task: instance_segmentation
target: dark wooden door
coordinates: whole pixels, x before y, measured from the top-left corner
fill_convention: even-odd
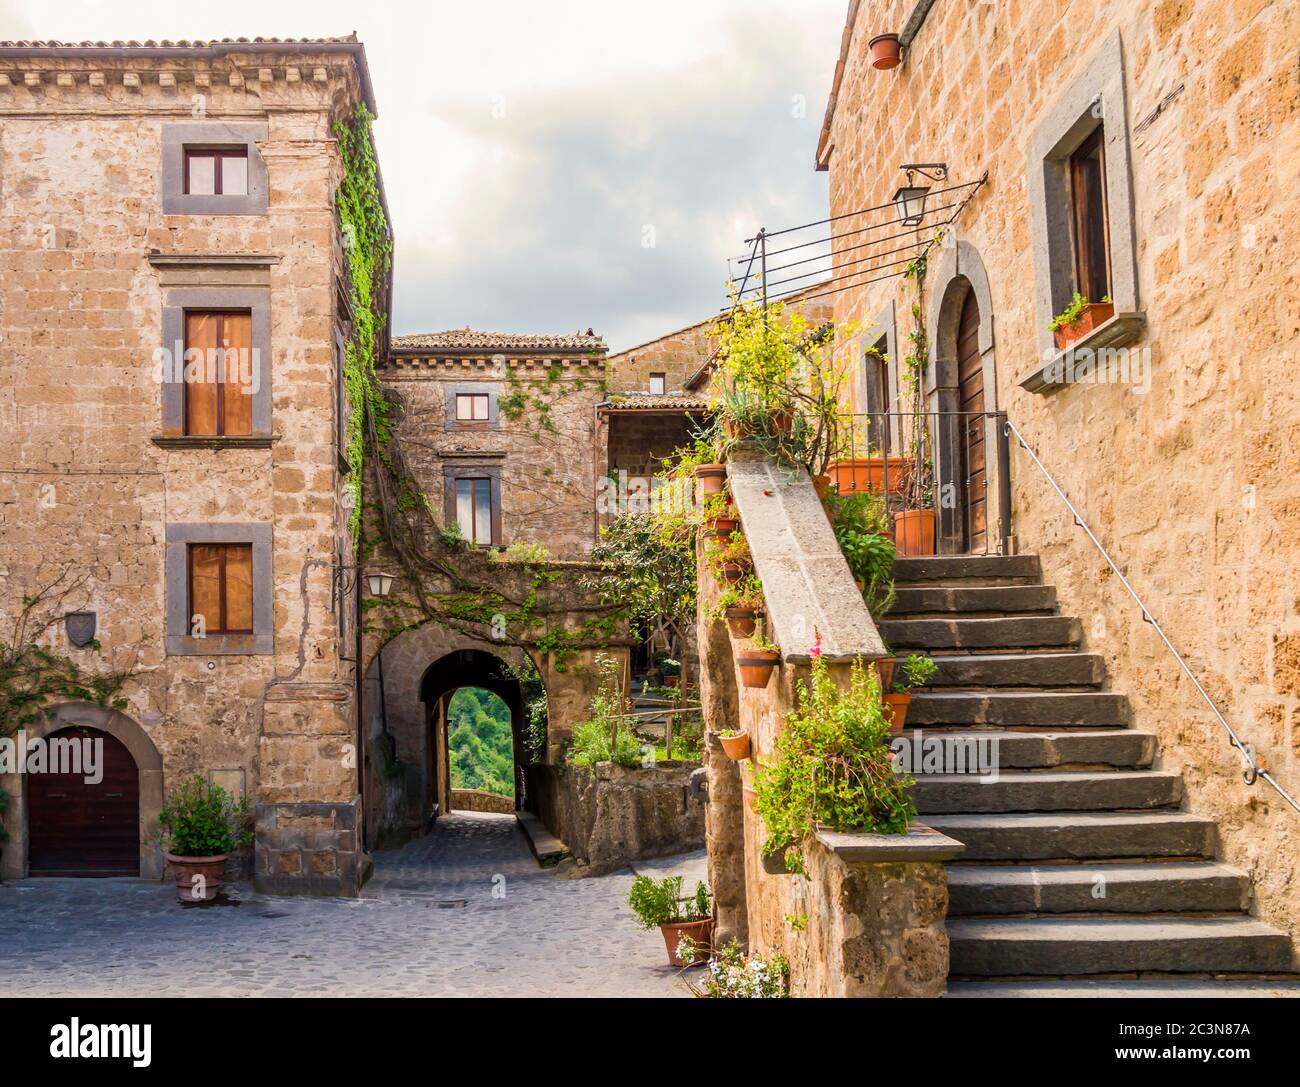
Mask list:
[[[987,544],[987,494],[985,420],[982,415],[963,415],[964,440],[962,444],[964,488],[965,536],[967,551],[983,552]],[[982,413],[985,409],[983,368],[978,345],[979,310],[974,291],[966,294],[959,322],[957,345],[959,396],[959,411],[969,413]]]
[[[54,732],[48,739],[102,740],[101,781],[87,784],[84,773],[33,773],[24,777],[29,804],[29,875],[102,877],[139,874],[139,774],[134,760],[127,748],[113,736],[97,730],[75,727]]]

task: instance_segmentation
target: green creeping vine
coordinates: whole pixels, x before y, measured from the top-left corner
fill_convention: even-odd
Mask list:
[[[360,562],[385,543],[393,549],[409,579],[410,591],[379,601],[365,600],[366,628],[390,638],[431,620],[470,636],[533,649],[551,657],[559,669],[580,648],[605,646],[616,636],[623,605],[550,606],[539,600],[539,590],[564,576],[552,568],[529,562],[517,564],[527,577],[527,587],[513,594],[502,586],[500,565],[490,562],[485,552],[465,544],[451,526],[441,524],[408,464],[396,434],[395,405],[379,382],[375,366],[385,322],[384,295],[392,256],[392,236],[381,198],[372,137],[372,116],[359,104],[350,119],[335,124],[344,173],[336,197],[347,262],[354,331],[345,349],[344,380],[350,411],[345,444],[349,470],[349,533]],[[554,431],[551,404],[583,383],[563,383],[558,362],[541,378],[525,382],[510,368],[505,375],[511,391],[499,405],[507,418],[520,419],[531,408],[543,430]],[[571,629],[563,621],[577,610],[590,613]],[[373,469],[373,497],[362,493],[367,468]],[[367,539],[370,524],[378,531]]]
[[[387,405],[375,372],[376,355],[385,320],[382,297],[391,263],[392,235],[382,203],[372,137],[372,118],[364,104],[358,104],[349,122],[336,121],[335,130],[344,169],[336,197],[347,260],[353,326],[351,340],[345,345],[344,382],[350,410],[346,439],[346,455],[351,474],[348,485],[350,502],[349,531],[354,546],[360,545],[367,418],[373,421],[385,441],[391,431]]]

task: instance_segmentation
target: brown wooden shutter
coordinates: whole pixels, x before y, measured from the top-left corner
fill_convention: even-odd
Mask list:
[[[185,380],[185,433],[191,435],[218,435],[218,391],[215,373],[209,373],[209,360],[214,357],[211,352],[219,345],[217,341],[220,315],[207,313],[186,313],[185,318],[185,341],[186,355]],[[192,361],[191,350],[201,352],[199,359]]]
[[[205,632],[219,632],[222,628],[221,599],[221,578],[222,548],[218,545],[190,545],[189,553],[190,563],[189,579],[190,585],[190,602],[187,622],[192,633],[195,616],[203,616]]]
[[[252,546],[247,544],[235,544],[225,546],[225,630],[230,631],[253,632],[252,584]]]
[[[226,369],[223,402],[223,435],[248,435],[252,433],[253,370],[251,332],[251,314],[221,314],[222,346],[225,350]]]

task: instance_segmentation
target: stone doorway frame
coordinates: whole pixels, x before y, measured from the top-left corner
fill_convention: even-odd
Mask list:
[[[135,762],[139,776],[139,824],[140,878],[161,880],[165,872],[165,861],[158,837],[160,812],[163,800],[163,758],[144,728],[123,712],[89,703],[76,702],[60,704],[49,709],[42,720],[26,730],[29,739],[43,738],[61,729],[73,726],[85,727],[111,735],[125,746]],[[0,784],[11,796],[10,827],[16,831],[0,856],[0,879],[21,879],[27,877],[30,836],[24,774],[13,774],[0,779]]]

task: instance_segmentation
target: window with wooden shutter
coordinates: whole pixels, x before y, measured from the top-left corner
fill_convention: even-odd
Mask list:
[[[491,491],[491,480],[487,478],[460,478],[455,481],[456,493],[456,517],[465,540],[482,545],[493,544],[493,515]]]
[[[192,632],[198,618],[202,617],[202,630],[208,634],[253,632],[252,544],[191,544],[189,548],[189,615]]]
[[[485,393],[457,393],[456,398],[456,421],[461,422],[488,422],[490,417],[489,406],[489,395]]]
[[[184,152],[183,193],[187,195],[247,195],[249,174],[247,148],[213,148],[187,147]]]
[[[253,394],[261,379],[253,370],[251,313],[246,312],[186,312],[185,317],[185,434],[211,436],[251,435]]]
[[[1111,282],[1103,130],[1099,126],[1070,157],[1069,168],[1076,290],[1092,303],[1111,296]]]

